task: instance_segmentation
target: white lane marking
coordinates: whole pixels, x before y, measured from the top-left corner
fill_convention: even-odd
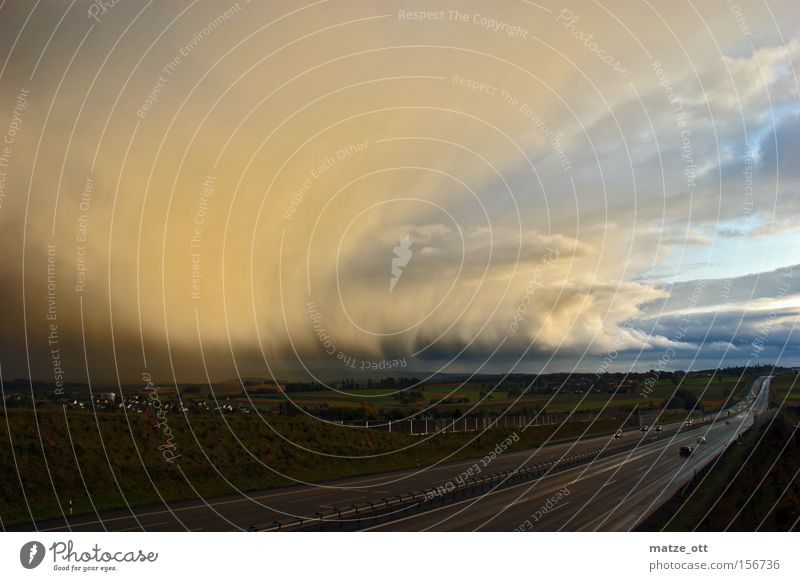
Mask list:
[[[429,515],[445,509],[452,508],[470,502],[474,502],[476,498],[468,498],[454,503],[445,505],[420,513],[393,520],[385,523],[381,523],[361,530],[364,531],[369,531],[381,529],[386,526]],[[693,432],[676,434],[673,439],[669,442],[661,440],[645,445],[650,448],[646,453],[636,457],[639,458],[668,449],[694,437]],[[546,478],[555,478],[576,470],[587,468],[583,465],[579,465],[565,470],[549,474],[546,476],[540,477],[539,482]],[[530,486],[531,482],[523,482],[506,488],[498,492],[506,492],[524,486]],[[594,463],[594,467],[605,460],[616,460],[616,455],[609,458],[600,460]],[[591,475],[586,477],[570,481],[571,484],[583,479],[591,477]],[[657,444],[664,444],[664,447],[658,447]],[[724,429],[720,425],[718,429]],[[605,517],[604,515],[595,520]],[[607,471],[609,469],[604,469],[603,472]]]
[[[570,502],[569,500],[565,500],[552,508],[541,512],[543,519],[545,515],[548,515],[560,508],[564,506]],[[509,505],[507,507],[511,507],[515,505],[513,504]]]
[[[665,488],[663,480],[666,475],[661,476],[651,484],[646,484],[635,493],[626,499],[626,504],[638,505],[654,492],[656,488],[661,489],[659,496],[664,496],[668,499],[686,483],[678,479],[679,475],[684,477],[688,474],[691,479],[691,473],[711,462],[716,454],[727,449],[727,446],[720,447],[716,446],[711,448],[710,452],[698,458],[698,462],[692,467],[689,466],[689,459],[678,467],[668,484],[668,488]],[[577,530],[582,531],[586,531],[590,530],[594,531],[595,527],[609,519],[609,513],[597,517],[582,527]],[[647,515],[639,515],[633,525],[647,517]],[[635,514],[630,509],[627,514]],[[672,492],[666,492],[669,488]],[[618,510],[619,505],[614,510]]]
[[[393,520],[385,523],[380,523],[370,527],[362,529],[362,531],[368,531],[377,530],[385,526],[403,522],[411,519],[418,518],[446,509],[455,507],[470,502],[477,500],[473,497],[442,506],[420,513]],[[543,476],[538,479],[537,483],[545,479],[556,478],[577,470],[587,468],[583,464]],[[524,486],[531,486],[532,482],[522,482],[511,486],[495,493],[506,492]],[[594,463],[595,466],[606,461],[615,461],[617,454],[608,458],[601,459]],[[652,454],[661,450],[661,448],[656,447],[643,455],[643,456]],[[588,477],[568,481],[569,486]],[[661,442],[655,442],[648,446],[653,446]],[[552,490],[551,492],[562,488],[559,486]],[[488,493],[489,496],[494,493]],[[619,454],[624,454],[624,451]]]
[[[160,526],[169,524],[169,522],[165,521],[163,522],[153,523],[149,523],[143,524],[139,526],[122,529],[118,529],[117,533],[118,532],[122,532],[138,530],[140,531],[142,530],[146,531],[151,527]]]
[[[565,488],[564,486],[557,486],[549,490],[536,491],[537,496],[532,496],[525,498],[519,499],[510,504],[506,505],[504,508],[504,510],[523,503],[531,501],[538,500],[539,502],[546,501],[548,497],[557,492]]]

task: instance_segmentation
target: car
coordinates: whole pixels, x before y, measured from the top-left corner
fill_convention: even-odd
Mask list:
[[[641,426],[640,429],[641,432],[647,432],[649,430],[649,426],[645,425],[643,426]]]
[[[707,441],[706,437],[704,436],[697,441],[700,443],[706,443]]]
[[[619,430],[615,433],[614,438],[620,438],[624,435],[623,434],[622,430]]]
[[[659,425],[655,427],[655,432],[659,432],[659,433],[663,431],[663,427],[660,425]]]
[[[684,456],[689,456],[694,452],[694,448],[690,446],[682,446],[679,450],[679,455]]]

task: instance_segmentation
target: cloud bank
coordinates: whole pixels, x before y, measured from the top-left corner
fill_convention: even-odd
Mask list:
[[[44,1],[35,8],[11,2],[0,9],[4,61],[0,101],[5,139],[0,212],[3,375],[51,378],[57,366],[72,380],[137,378],[145,371],[181,380],[355,369],[382,369],[400,359],[413,369],[583,369],[610,350],[627,353],[619,365],[647,366],[666,348],[681,354],[674,365],[689,365],[697,355],[724,365],[752,359],[752,341],[769,327],[758,355],[791,362],[798,355],[791,345],[797,313],[798,110],[796,10],[779,2],[747,7],[744,21],[724,7],[613,2],[596,5],[445,3],[436,6],[377,2],[324,2],[305,5],[124,2],[92,15],[86,5]]]

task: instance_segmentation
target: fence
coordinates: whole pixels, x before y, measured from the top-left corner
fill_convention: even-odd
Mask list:
[[[567,423],[587,423],[606,420],[624,421],[627,415],[621,413],[612,413],[602,414],[583,412],[570,414],[506,415],[495,417],[428,418],[424,419],[407,419],[394,421],[386,420],[362,420],[344,421],[338,422],[343,425],[368,428],[415,435],[424,435],[432,433],[481,431],[492,428],[517,427],[553,425],[561,425]]]
[[[561,425],[571,423],[589,423],[597,421],[611,421],[622,422],[627,420],[628,425],[638,425],[641,421],[635,416],[628,417],[627,413],[620,411],[599,413],[593,412],[583,412],[568,414],[550,414],[506,415],[494,417],[475,417],[406,419],[394,421],[388,420],[361,420],[339,421],[340,425],[369,428],[414,435],[425,435],[433,433],[481,431],[492,428],[517,428],[529,426]],[[670,411],[660,413],[659,421],[664,423],[685,418],[686,412],[674,412]],[[688,415],[697,421],[703,417],[700,412],[694,412]]]

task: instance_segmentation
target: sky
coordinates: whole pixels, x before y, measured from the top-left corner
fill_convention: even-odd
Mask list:
[[[44,381],[138,382],[148,372],[162,381],[199,382],[241,377],[314,378],[437,372],[541,372],[698,368],[769,363],[800,365],[796,326],[800,309],[800,195],[799,13],[795,2],[480,2],[332,1],[298,2],[7,0],[0,5],[0,276],[0,372],[4,380],[27,376]]]

